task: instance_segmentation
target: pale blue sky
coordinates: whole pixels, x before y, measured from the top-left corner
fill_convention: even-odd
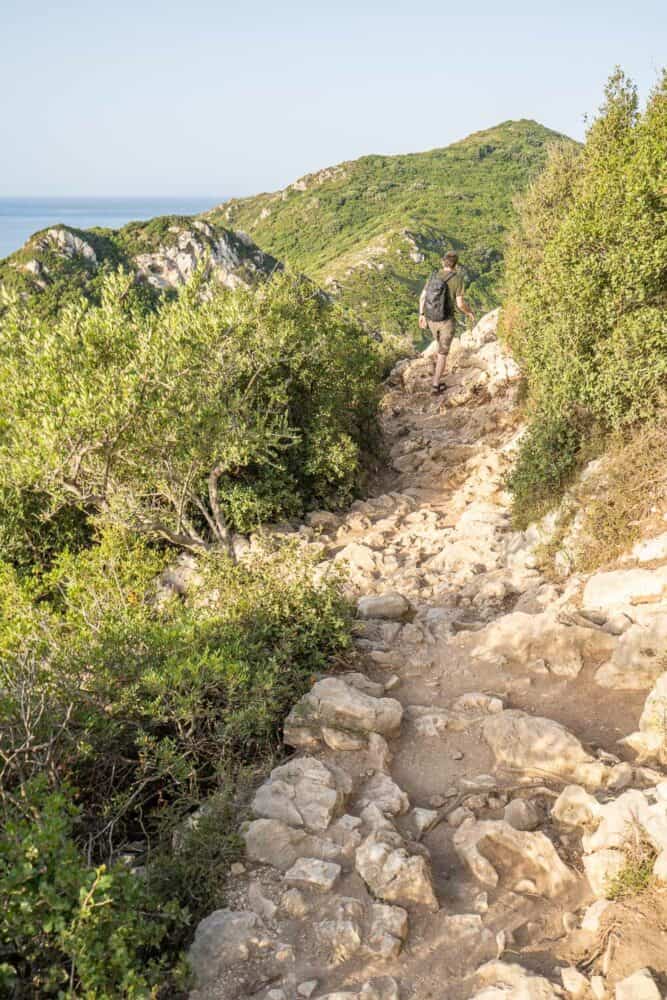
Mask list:
[[[599,106],[605,79],[618,62],[636,81],[645,97],[667,57],[667,5],[664,1],[564,0],[541,14],[539,0],[445,4],[426,0],[338,0],[333,4],[295,2],[183,0],[95,2],[91,0],[0,0],[0,195],[227,195],[275,189],[309,171],[370,152],[389,153],[435,148],[509,118],[532,118],[578,138],[583,136],[583,115]]]

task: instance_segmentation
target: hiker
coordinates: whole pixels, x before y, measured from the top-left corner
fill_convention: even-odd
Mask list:
[[[455,331],[455,306],[475,324],[474,314],[464,299],[464,278],[457,268],[458,254],[450,250],[442,259],[442,270],[433,273],[428,280],[421,294],[419,304],[419,325],[421,329],[429,329],[438,345],[432,390],[433,395],[441,394],[445,388],[442,379],[448,354]]]

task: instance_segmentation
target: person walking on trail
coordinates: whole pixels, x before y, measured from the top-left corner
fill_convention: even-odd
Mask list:
[[[437,352],[432,391],[433,395],[441,394],[445,388],[442,380],[448,355],[455,330],[455,308],[457,308],[474,323],[475,317],[464,297],[464,281],[462,273],[457,269],[458,255],[454,252],[449,252],[442,258],[442,269],[433,273],[429,278],[420,296],[419,309],[419,325],[422,330],[428,328],[437,344]]]

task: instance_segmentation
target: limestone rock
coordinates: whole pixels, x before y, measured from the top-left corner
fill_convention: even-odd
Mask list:
[[[530,833],[516,830],[504,821],[472,821],[468,820],[459,827],[453,837],[453,844],[459,856],[468,866],[475,877],[484,885],[493,888],[500,882],[498,870],[509,866],[514,883],[524,879],[529,879],[534,882],[540,894],[553,897],[569,888],[574,882],[574,876],[561,860],[550,840],[542,832]]]
[[[582,600],[583,605],[588,608],[601,608],[605,609],[649,603],[660,600],[667,587],[667,577],[664,571],[641,569],[627,569],[596,573],[588,581],[585,587]]]
[[[640,970],[616,984],[615,995],[615,1000],[662,1000],[660,992],[649,970],[645,968]]]
[[[371,804],[376,805],[379,810],[386,815],[397,816],[408,812],[410,805],[408,797],[388,775],[383,773],[377,773],[364,784],[358,804],[358,808],[362,809]]]
[[[425,857],[409,853],[403,840],[396,831],[385,829],[376,829],[364,840],[356,852],[355,866],[358,873],[377,898],[408,907],[421,906],[431,910],[438,910],[438,904],[433,887],[430,867]]]
[[[599,820],[601,807],[598,801],[583,788],[577,785],[569,785],[564,788],[552,807],[552,817],[558,822],[567,826],[578,827],[595,826]]]
[[[409,705],[406,709],[406,714],[413,724],[418,734],[430,738],[442,737],[448,732],[461,732],[482,721],[488,716],[500,713],[504,707],[502,701],[498,698],[477,692],[471,692],[456,699],[449,708],[433,706]]]
[[[633,548],[631,552],[631,557],[641,563],[667,560],[667,531],[658,536],[640,541]]]
[[[408,935],[408,914],[402,907],[383,904],[372,904],[371,925],[366,944],[368,951],[372,954],[384,959],[397,958]]]
[[[332,889],[341,872],[340,865],[311,858],[301,858],[286,872],[284,877],[286,882],[296,888],[311,889],[320,892],[327,892]]]
[[[297,828],[290,827],[278,820],[266,819],[259,819],[248,824],[243,833],[247,855],[251,860],[271,865],[284,871],[288,870],[300,857],[311,857],[327,861],[340,862],[345,858],[341,845],[326,837],[317,836]]]
[[[403,620],[411,613],[411,606],[408,600],[400,594],[395,592],[388,592],[375,596],[365,596],[360,598],[357,605],[357,616],[363,619]]]
[[[310,912],[310,905],[301,891],[293,887],[282,894],[280,901],[280,909],[291,918],[300,920],[304,919]]]
[[[585,752],[580,742],[564,727],[553,720],[529,715],[518,710],[506,710],[485,720],[483,727],[484,736],[494,753],[498,765],[514,771],[546,778],[550,777],[562,779],[594,789],[603,786],[608,768]]]
[[[576,969],[572,967],[561,968],[561,976],[564,988],[570,996],[578,1000],[587,996],[589,987],[588,979]]]
[[[629,736],[623,741],[636,751],[640,760],[655,759],[662,764],[667,764],[667,672],[661,674],[647,698],[639,722],[639,730]]]
[[[585,912],[581,924],[582,930],[593,933],[597,933],[600,929],[604,914],[612,905],[607,899],[600,899],[588,906]]]
[[[335,816],[341,812],[346,798],[351,790],[351,782],[346,773],[339,769],[334,770],[313,757],[306,756],[291,761],[273,770],[269,778],[256,792],[252,804],[253,813],[259,817],[279,820],[291,826],[304,828],[312,832],[321,832],[327,829]]]
[[[558,994],[551,983],[544,978],[533,974],[527,971],[520,966],[497,961],[487,963],[477,970],[476,977],[479,983],[492,987],[475,995],[474,1000],[557,1000]]]
[[[504,662],[523,668],[529,663],[543,661],[550,672],[556,675],[572,678],[578,675],[585,662],[606,659],[610,656],[614,649],[615,639],[597,630],[561,623],[553,612],[549,611],[539,614],[530,614],[517,611],[501,617],[474,635],[471,645],[471,654],[487,662]]]
[[[215,911],[198,924],[193,942],[188,953],[188,958],[197,986],[202,987],[222,976],[224,972],[233,966],[258,955],[273,947],[274,941],[265,931],[261,922],[254,912],[223,909]]]
[[[284,740],[289,746],[306,747],[316,745],[322,738],[331,746],[327,734],[340,733],[342,738],[349,736],[351,745],[336,747],[342,749],[355,749],[365,745],[369,734],[378,733],[390,739],[399,734],[403,712],[401,704],[395,699],[371,696],[341,677],[329,677],[317,682],[313,687],[293,708],[286,719],[284,727]]]
[[[595,677],[596,683],[603,687],[624,690],[641,690],[649,687],[661,676],[663,663],[660,658],[660,651],[664,649],[667,642],[667,614],[662,606],[660,611],[651,609],[649,613],[641,615],[641,620],[630,626],[617,641],[617,646],[612,656],[597,671]]]
[[[540,812],[535,803],[525,799],[513,799],[505,806],[504,813],[504,820],[515,829],[519,831],[531,831],[535,829],[539,826],[541,818]]]
[[[614,849],[607,849],[584,856],[583,861],[584,869],[594,895],[598,898],[606,898],[610,890],[612,881],[622,870],[625,866],[626,862],[625,854],[620,850]]]

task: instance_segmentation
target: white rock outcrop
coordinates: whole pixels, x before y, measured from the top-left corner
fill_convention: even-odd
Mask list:
[[[403,709],[400,703],[393,698],[377,697],[366,693],[347,676],[326,678],[316,683],[313,687],[293,708],[286,719],[284,727],[284,740],[289,746],[310,748],[322,742],[334,749],[360,749],[366,746],[368,737],[373,732],[388,738],[396,737],[400,731]]]
[[[456,831],[453,837],[453,844],[457,853],[478,881],[490,888],[495,888],[499,882],[501,872],[510,876],[514,885],[524,880],[531,880],[539,894],[552,898],[574,885],[575,877],[560,858],[551,841],[542,832],[526,832],[517,830],[503,820],[498,821],[490,820],[484,821],[466,820]]]
[[[518,710],[507,710],[489,717],[483,724],[483,735],[494,753],[497,765],[510,771],[545,778],[556,778],[593,789],[603,786],[607,777],[608,767],[585,751],[578,739],[563,726],[554,720],[530,715]]]

